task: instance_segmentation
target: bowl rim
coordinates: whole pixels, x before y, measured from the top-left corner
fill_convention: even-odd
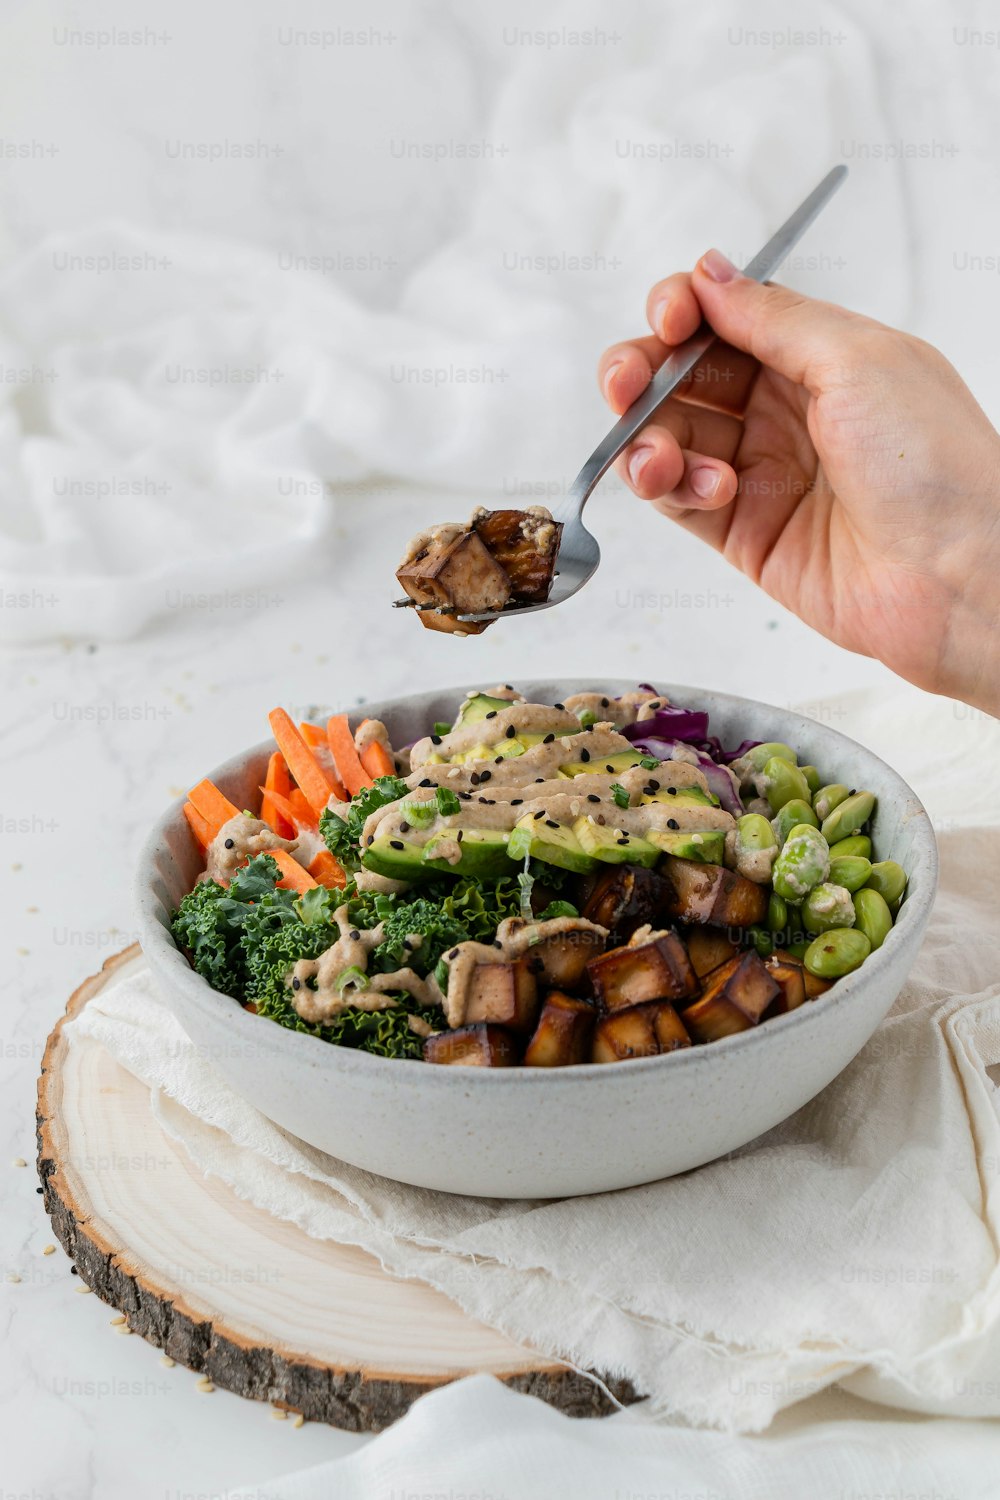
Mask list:
[[[703,694],[737,711],[745,707],[772,713],[809,735],[816,732],[854,752],[859,752],[881,770],[904,805],[906,824],[912,827],[912,861],[926,865],[926,878],[915,893],[908,894],[884,943],[858,969],[836,981],[827,993],[762,1025],[714,1041],[648,1057],[631,1059],[627,1068],[582,1063],[553,1068],[476,1069],[428,1066],[423,1060],[385,1058],[353,1048],[341,1047],[244,1010],[236,1001],[211,987],[192,967],[160,917],[163,906],[151,876],[168,831],[183,822],[184,797],[177,797],[157,820],[143,842],[134,879],[134,906],[140,946],[147,962],[164,984],[178,984],[187,1002],[213,1010],[234,1029],[234,1042],[259,1044],[265,1040],[264,1026],[272,1028],[274,1048],[292,1062],[335,1074],[345,1069],[404,1082],[408,1078],[440,1090],[469,1087],[471,1072],[479,1088],[562,1086],[584,1080],[609,1080],[600,1087],[623,1086],[659,1067],[703,1068],[731,1054],[767,1046],[767,1037],[785,1036],[794,1028],[805,1028],[833,1010],[852,1003],[860,987],[870,985],[890,966],[902,943],[912,939],[919,945],[936,896],[939,863],[937,845],[929,815],[910,785],[878,755],[840,731],[796,711],[712,689],[669,683],[662,689],[666,698],[695,707]],[[206,775],[215,781],[240,772],[249,760],[270,754],[274,741],[268,738],[230,757]],[[429,694],[460,697],[480,687],[445,686],[354,705],[351,710],[403,706],[409,698]],[[565,692],[596,691],[594,679],[565,679]],[[530,700],[531,690],[549,679],[527,679],[520,688]]]

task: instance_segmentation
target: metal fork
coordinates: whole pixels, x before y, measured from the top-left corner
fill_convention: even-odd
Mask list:
[[[588,459],[570,489],[564,502],[553,510],[554,519],[564,524],[557,562],[558,570],[549,598],[543,603],[509,606],[502,611],[458,615],[460,621],[479,622],[548,609],[569,599],[588,582],[601,560],[598,542],[582,523],[582,510],[597,484],[617,458],[713,344],[717,336],[705,322],[692,337],[676,347],[632,406],[626,411]],[[774,273],[847,176],[847,167],[841,164],[830,171],[743,270],[743,275],[763,283]]]

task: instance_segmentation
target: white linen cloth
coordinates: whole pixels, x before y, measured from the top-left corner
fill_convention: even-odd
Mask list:
[[[916,968],[890,1017],[850,1067],[811,1104],[744,1150],[691,1174],[613,1194],[538,1203],[467,1198],[413,1188],[354,1169],[290,1137],[232,1091],[159,999],[146,970],[105,988],[69,1030],[96,1038],[152,1089],[154,1114],[203,1171],[222,1177],[241,1196],[318,1237],[360,1245],[395,1274],[427,1280],[486,1323],[574,1365],[624,1375],[649,1396],[649,1413],[730,1429],[760,1431],[783,1408],[832,1383],[913,1409],[967,1416],[1000,1414],[1000,1306],[1000,1120],[987,1068],[1000,1064],[1000,913],[995,882],[983,876],[1000,868],[1000,833],[965,829],[942,838],[943,878],[935,916]]]
[[[478,36],[479,60],[448,53],[465,86],[440,89],[418,121],[366,165],[365,193],[386,187],[380,209],[370,209],[373,232],[407,265],[413,238],[428,250],[400,279],[394,302],[370,306],[331,274],[286,264],[273,248],[219,239],[114,222],[50,235],[0,273],[0,582],[0,640],[128,636],[190,594],[255,591],[328,567],[337,550],[332,497],[343,483],[380,473],[463,493],[499,494],[514,475],[564,487],[608,423],[593,375],[604,344],[643,330],[647,287],[715,242],[746,260],[840,155],[858,166],[848,192],[786,271],[793,284],[898,322],[913,318],[909,215],[929,234],[944,216],[940,194],[916,215],[906,206],[904,161],[857,161],[857,143],[888,143],[896,132],[884,113],[890,85],[877,77],[877,41],[839,7],[823,11],[821,43],[797,42],[802,8],[786,0],[754,8],[722,0],[700,26],[690,9],[589,3],[511,6]],[[400,207],[398,150],[469,148],[482,152],[476,163],[411,164],[408,200]],[[336,23],[371,25],[370,12],[345,2]],[[955,68],[981,63],[978,51],[951,49]],[[565,39],[589,30],[616,38],[597,45]],[[448,5],[432,5],[444,33],[456,24]],[[244,44],[237,24],[227,31],[227,49]],[[901,44],[896,24],[884,17],[893,48]],[[314,150],[303,120],[299,152]],[[967,224],[975,192],[963,196]],[[521,29],[537,40],[510,43]]]

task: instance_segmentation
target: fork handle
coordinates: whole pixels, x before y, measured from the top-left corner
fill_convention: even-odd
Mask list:
[[[590,456],[571,488],[567,509],[576,515],[604,473],[678,386],[718,337],[704,321],[695,334],[674,348],[643,392],[623,415]],[[827,174],[772,237],[743,269],[743,275],[759,282],[766,281],[780,265],[847,176],[848,167],[839,164]]]

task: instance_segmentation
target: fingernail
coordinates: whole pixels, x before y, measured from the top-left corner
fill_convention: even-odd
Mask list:
[[[719,487],[721,476],[717,470],[707,467],[700,467],[693,470],[690,476],[689,483],[696,495],[707,500],[713,498]]]
[[[653,449],[647,445],[635,449],[628,461],[628,473],[630,481],[633,485],[637,484],[653,453]]]
[[[603,390],[607,400],[611,400],[610,389],[612,380],[617,370],[621,368],[624,362],[623,360],[618,360],[610,365],[605,374],[603,382]]]
[[[651,325],[654,331],[662,336],[662,328],[664,319],[669,303],[669,299],[665,298],[655,303],[652,309],[651,318]]]
[[[726,283],[732,281],[739,274],[737,268],[719,250],[712,248],[702,256],[700,263],[701,267],[708,276],[717,283]]]

